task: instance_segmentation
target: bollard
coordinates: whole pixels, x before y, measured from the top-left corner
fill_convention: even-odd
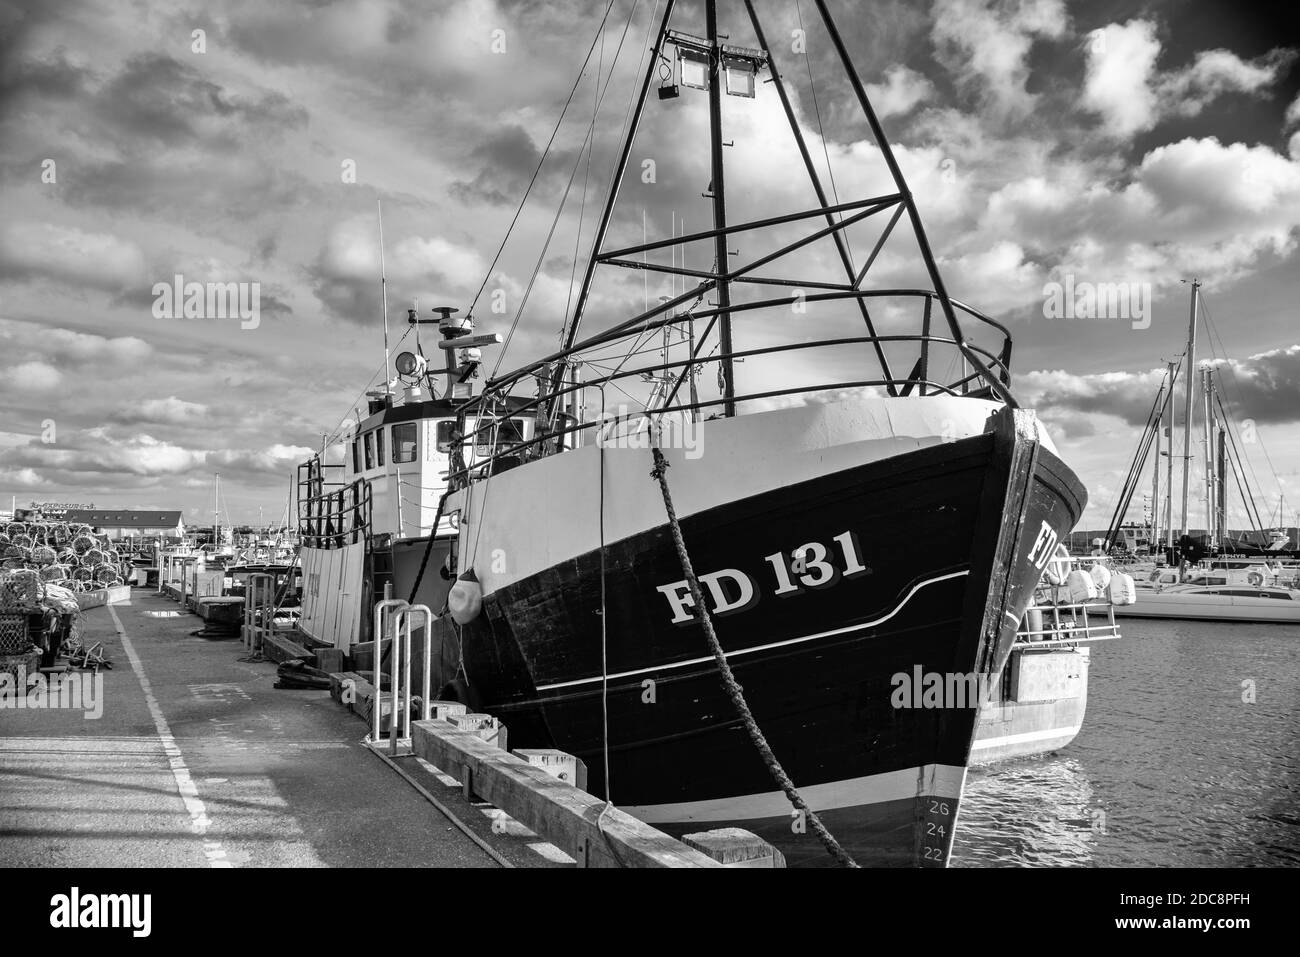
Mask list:
[[[470,732],[481,739],[502,749],[507,751],[507,728],[494,715],[466,713],[451,716],[450,723],[460,730]]]
[[[585,762],[575,756],[557,749],[516,749],[511,753],[533,765],[540,768],[548,774],[583,791],[587,791],[587,770]]]
[[[681,840],[686,845],[702,852],[725,867],[742,868],[785,868],[784,856],[775,848],[751,832],[740,828],[722,828],[684,835]]]

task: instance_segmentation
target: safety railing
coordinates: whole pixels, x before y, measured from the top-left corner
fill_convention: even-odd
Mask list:
[[[490,449],[487,457],[480,451],[469,464],[454,451],[450,479],[454,486],[576,445],[581,432],[674,414],[693,415],[735,404],[848,389],[881,389],[886,395],[1009,397],[1011,339],[1006,327],[961,302],[952,301],[954,308],[997,330],[1003,337],[997,352],[976,343],[932,333],[932,313],[937,297],[932,291],[915,289],[819,292],[731,305],[729,314],[738,319],[754,310],[844,299],[921,298],[925,306],[920,334],[843,336],[704,355],[694,349],[687,357],[649,364],[620,361],[616,354],[603,359],[617,365],[614,371],[572,382],[559,370],[578,367],[595,368],[590,350],[630,340],[629,357],[654,350],[667,360],[668,352],[639,346],[654,331],[708,319],[706,338],[721,310],[707,309],[649,318],[633,327],[625,324],[515,372],[489,381],[480,395],[462,406],[462,424],[471,416],[477,420],[473,429],[461,428],[462,448]],[[878,350],[899,344],[912,344],[919,354],[907,375],[888,374],[872,378],[838,379],[781,388],[688,399],[687,382],[701,370],[725,359],[740,362],[822,349],[841,349],[870,344]],[[566,410],[580,405],[588,389],[603,392],[608,386],[631,397],[623,385],[635,380],[658,380],[662,387],[642,407],[583,422]],[[526,441],[497,442],[496,434],[504,419],[532,416],[537,426]],[[960,361],[960,375],[936,377],[931,370],[942,367],[936,352],[941,349],[952,351],[949,369]],[[541,384],[536,398],[521,400],[510,393],[535,379]]]
[[[343,467],[327,465],[314,459],[299,465],[298,525],[300,543],[305,546],[319,548],[338,548],[364,541],[372,525],[372,497],[370,483],[362,477],[346,484],[325,482],[323,470]]]
[[[385,598],[375,604],[373,613],[374,637],[374,698],[371,705],[371,733],[368,740],[372,747],[387,747],[391,754],[396,754],[400,744],[409,747],[411,735],[411,665],[414,619],[421,618],[425,632],[421,668],[421,720],[428,720],[431,714],[431,689],[432,663],[429,635],[434,616],[427,605],[411,605],[403,599]],[[389,692],[382,691],[382,672],[384,642],[388,643],[389,669]],[[382,704],[386,700],[391,703],[387,736],[383,735]]]
[[[1097,598],[1073,600],[1069,590],[1068,577],[1071,572],[1080,571],[1090,575],[1090,569],[1099,563],[1097,559],[1062,556],[1053,560],[1057,582],[1051,581],[1046,572],[1039,582],[1032,601],[1020,623],[1016,640],[1016,647],[1030,645],[1036,648],[1072,646],[1082,643],[1122,638],[1109,588],[1099,588]]]

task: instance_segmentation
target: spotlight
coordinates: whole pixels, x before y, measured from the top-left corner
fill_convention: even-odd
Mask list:
[[[425,364],[423,357],[420,357],[411,352],[403,352],[398,355],[395,362],[395,366],[398,373],[405,376],[410,376],[419,374],[422,370]]]

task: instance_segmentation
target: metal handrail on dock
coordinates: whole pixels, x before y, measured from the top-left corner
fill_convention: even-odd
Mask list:
[[[353,700],[368,693],[371,731],[366,740],[371,750],[414,783],[396,762],[418,757],[461,783],[465,798],[485,800],[553,845],[569,853],[580,867],[785,867],[784,858],[775,848],[750,832],[734,828],[707,830],[678,840],[585,791],[585,767],[579,758],[554,749],[507,750],[506,728],[495,716],[471,713],[463,703],[432,700],[430,641],[434,617],[427,605],[411,605],[401,599],[386,598],[375,604],[375,660],[373,685],[352,672],[333,675],[334,697],[342,699],[342,689],[350,686]],[[422,649],[420,719],[411,721],[412,637],[416,618],[421,619],[427,637]],[[389,641],[389,693],[381,691],[382,643]],[[385,699],[390,703],[387,736],[381,735]],[[451,813],[427,792],[423,793],[445,813]]]

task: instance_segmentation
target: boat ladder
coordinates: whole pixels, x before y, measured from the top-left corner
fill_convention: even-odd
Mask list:
[[[404,600],[387,598],[377,603],[374,610],[375,664],[373,673],[375,689],[371,707],[371,733],[367,740],[370,747],[377,749],[386,748],[390,756],[410,753],[411,733],[411,675],[412,641],[415,619],[422,619],[424,630],[421,659],[422,678],[420,700],[422,721],[431,717],[431,658],[429,644],[433,615],[427,604],[412,605]],[[385,639],[389,648],[389,692],[382,692],[382,650]],[[383,734],[383,703],[390,702],[387,735]]]

